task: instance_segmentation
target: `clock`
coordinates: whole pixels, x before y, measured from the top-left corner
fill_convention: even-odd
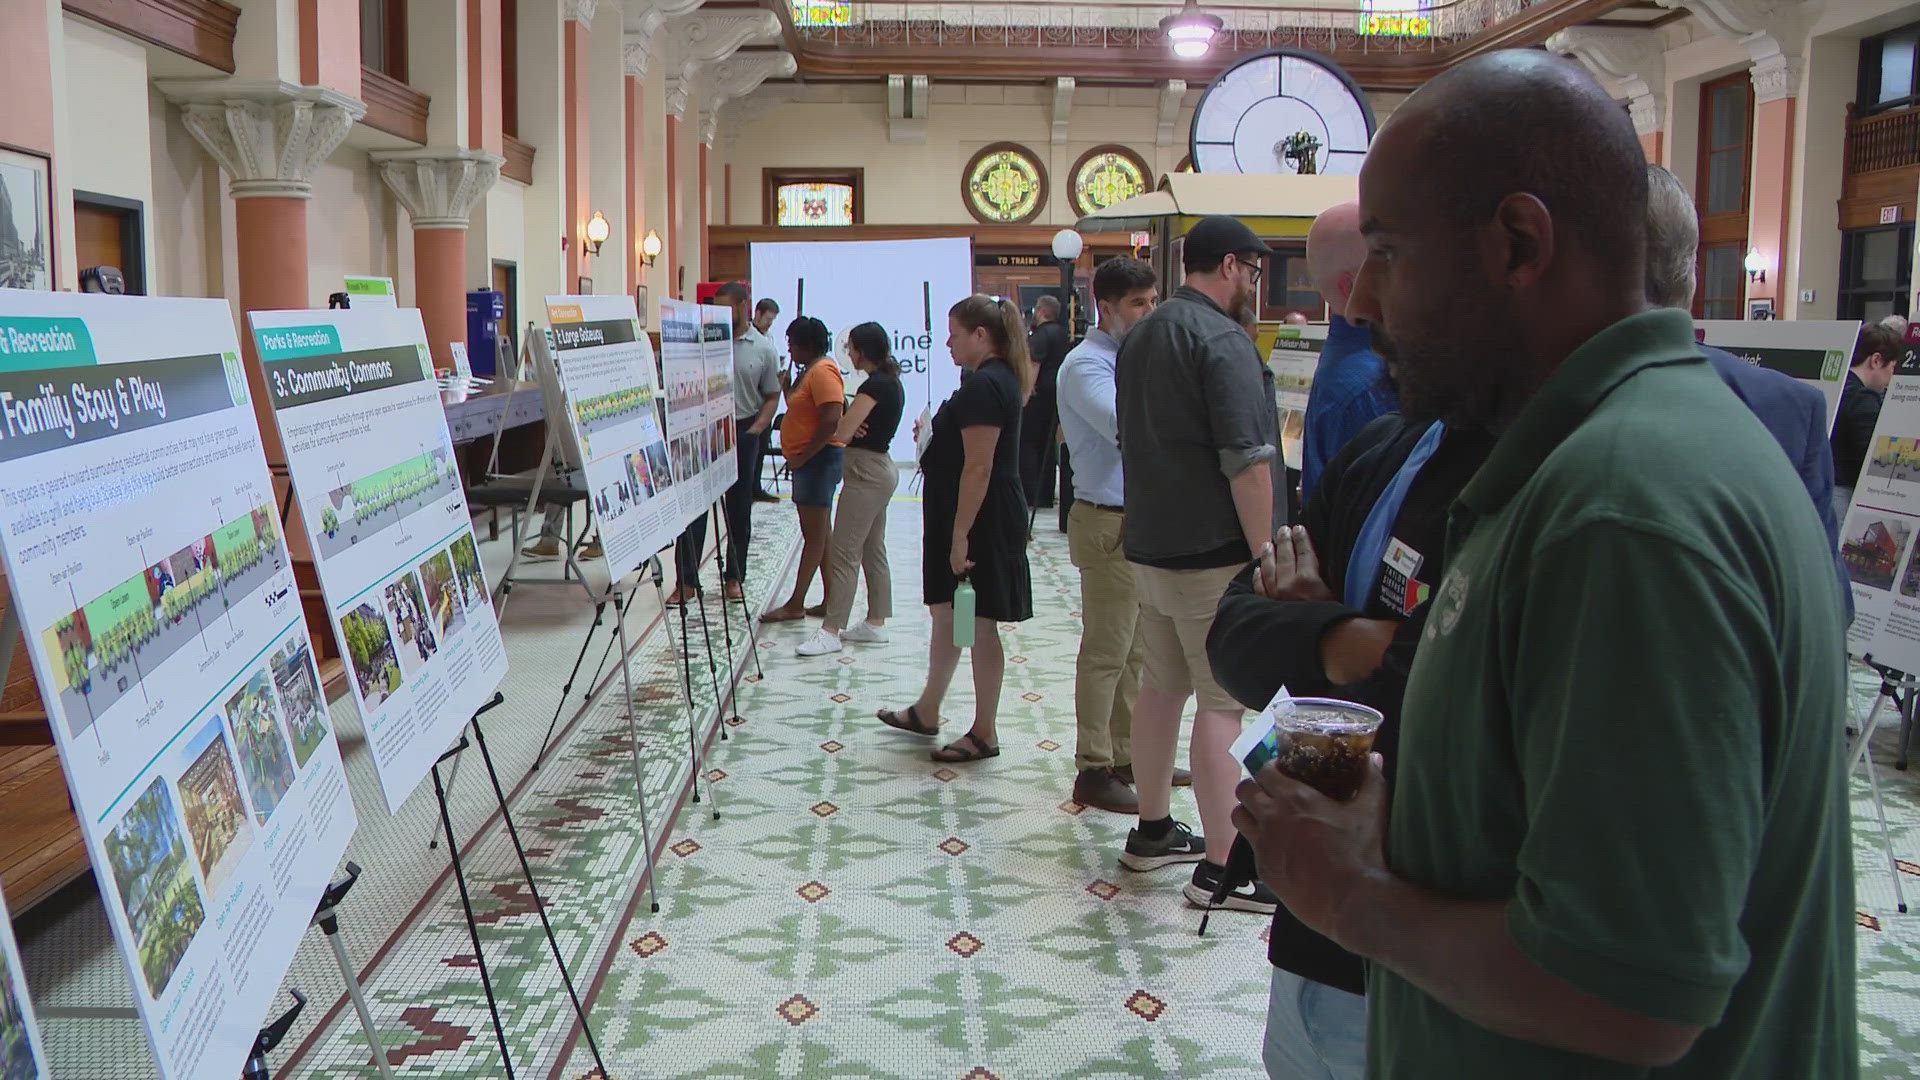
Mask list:
[[[1375,127],[1373,114],[1360,88],[1346,72],[1331,61],[1312,53],[1290,49],[1277,49],[1246,58],[1224,72],[1209,86],[1195,110],[1190,138],[1191,159],[1197,172],[1265,174],[1315,173],[1357,175]]]

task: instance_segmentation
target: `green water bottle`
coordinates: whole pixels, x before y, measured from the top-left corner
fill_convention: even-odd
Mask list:
[[[955,645],[960,648],[971,648],[975,641],[975,624],[976,596],[972,585],[963,577],[958,581],[953,600],[953,633]]]

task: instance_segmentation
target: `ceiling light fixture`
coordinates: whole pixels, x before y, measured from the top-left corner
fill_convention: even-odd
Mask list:
[[[1160,20],[1159,28],[1171,43],[1172,50],[1176,56],[1187,59],[1196,59],[1206,55],[1215,36],[1224,26],[1223,20],[1218,16],[1202,11],[1193,0],[1185,0],[1181,10]]]

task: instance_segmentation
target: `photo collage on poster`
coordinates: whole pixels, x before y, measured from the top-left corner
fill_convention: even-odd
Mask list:
[[[478,562],[469,513],[418,310],[374,307],[340,310],[253,312],[250,319],[315,567],[351,673],[349,683],[366,724],[368,744],[389,810],[397,810],[504,676],[508,661]]]
[[[322,695],[229,310],[224,301],[0,292],[0,412],[0,543],[23,634],[116,939],[128,961],[135,999],[163,1078],[234,1075],[355,825],[352,802]],[[15,1005],[0,1004],[0,1033],[11,1048]]]

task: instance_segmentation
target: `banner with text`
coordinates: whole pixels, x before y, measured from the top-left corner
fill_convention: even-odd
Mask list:
[[[1920,345],[1920,327],[1909,328],[1908,345],[1888,389],[1841,535],[1841,554],[1850,578],[1856,613],[1848,635],[1849,652],[1904,672],[1920,673],[1920,558],[1915,557],[1920,533],[1920,361],[1913,346]]]
[[[322,590],[351,674],[350,682],[389,812],[396,812],[506,674],[507,660],[470,523],[470,515],[418,310],[375,307],[325,311],[257,311],[249,316]]]
[[[1816,320],[1695,320],[1696,336],[1702,343],[1729,352],[1747,363],[1781,372],[1817,388],[1827,399],[1827,429],[1831,430],[1860,326],[1859,320],[1822,321]]]
[[[23,635],[116,941],[128,961],[134,998],[163,1079],[236,1076],[354,826],[354,813],[285,544],[229,306],[220,299],[171,299],[0,290],[0,474],[0,544]]]
[[[948,309],[974,292],[972,240],[963,237],[880,241],[756,242],[750,245],[751,278],[756,296],[777,300],[783,316],[770,333],[777,351],[785,352],[785,326],[801,314],[821,319],[838,343],[854,325],[876,321],[891,335],[893,357],[901,364],[905,399],[903,417],[912,418],[929,408],[935,411],[959,386],[960,372],[947,349]],[[898,461],[916,460],[912,423],[903,420],[892,443],[891,456]],[[849,365],[841,361],[842,373],[850,376]]]
[[[657,404],[659,393],[652,346],[639,325],[633,296],[547,296],[547,310],[556,348],[553,354],[569,420],[584,459],[582,467],[611,581],[620,579],[675,538],[690,518],[681,513]]]
[[[1275,378],[1276,398],[1282,425],[1282,451],[1286,467],[1299,470],[1303,461],[1304,419],[1311,387],[1328,331],[1327,324],[1301,326],[1284,325],[1262,332],[1274,334],[1268,364]]]

